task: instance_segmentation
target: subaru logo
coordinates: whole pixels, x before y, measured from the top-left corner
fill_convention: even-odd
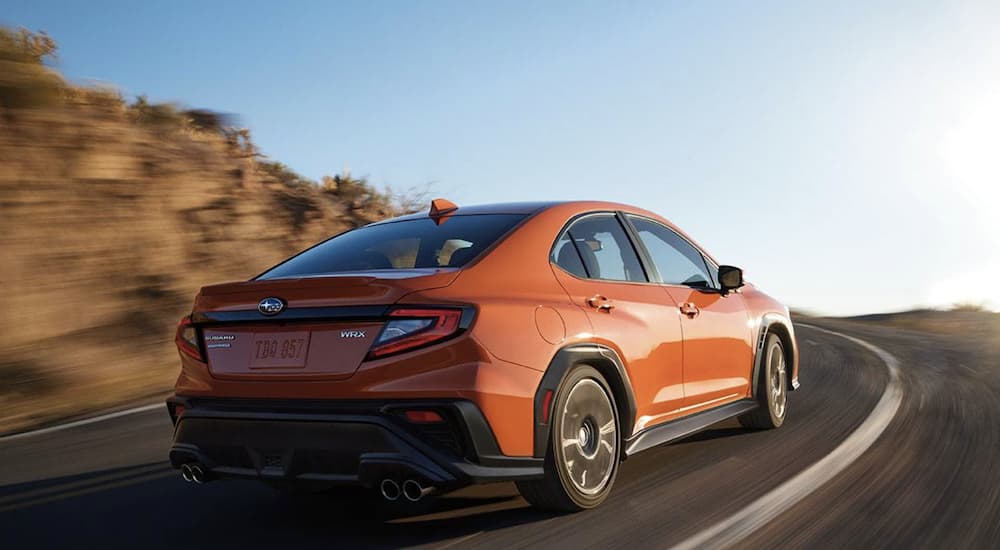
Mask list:
[[[275,315],[281,312],[285,307],[284,301],[279,298],[273,297],[268,297],[260,301],[258,305],[258,310],[261,314],[269,316]]]

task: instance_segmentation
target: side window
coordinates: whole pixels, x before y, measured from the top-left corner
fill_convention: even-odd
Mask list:
[[[693,245],[665,226],[647,219],[629,216],[630,220],[638,233],[640,239],[648,251],[663,283],[683,285],[702,288],[713,288],[717,286],[707,267],[704,257]]]
[[[569,236],[568,232],[564,233],[555,246],[552,253],[551,260],[564,270],[580,278],[587,278],[587,273],[582,262],[580,255]]]
[[[637,256],[618,219],[613,214],[588,216],[574,223],[560,239],[553,252],[553,260],[561,267],[574,275],[596,279],[639,282],[646,282],[646,277]]]

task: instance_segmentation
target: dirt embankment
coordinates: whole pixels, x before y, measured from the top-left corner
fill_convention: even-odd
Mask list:
[[[218,114],[147,103],[143,98],[129,104],[116,91],[70,85],[43,63],[55,50],[37,36],[0,27],[0,301],[0,432],[14,430],[49,419],[143,398],[169,389],[176,374],[177,357],[171,342],[176,321],[190,309],[192,297],[202,284],[248,278],[292,253],[342,230],[399,213],[409,207],[363,180],[340,176],[313,183],[258,154],[246,130],[234,127]]]

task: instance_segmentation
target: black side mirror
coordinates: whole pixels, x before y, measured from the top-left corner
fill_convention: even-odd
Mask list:
[[[723,265],[719,267],[718,278],[723,293],[726,294],[733,290],[737,289],[744,286],[743,273],[741,268],[732,266]]]

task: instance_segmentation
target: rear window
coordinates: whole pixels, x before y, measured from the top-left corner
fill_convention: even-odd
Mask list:
[[[257,280],[296,277],[344,272],[392,269],[462,267],[495,242],[527,216],[520,214],[483,214],[448,217],[439,225],[430,217],[366,226],[341,234],[299,254],[259,276]]]

